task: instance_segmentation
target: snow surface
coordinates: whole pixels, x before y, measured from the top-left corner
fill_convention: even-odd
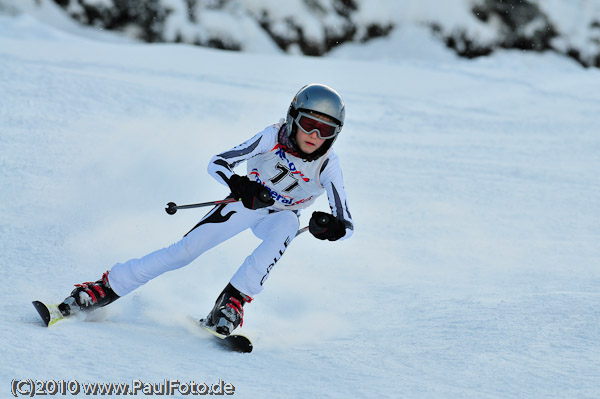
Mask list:
[[[597,398],[600,390],[600,178],[600,119],[600,70],[585,70],[559,56],[505,53],[469,62],[445,55],[421,34],[424,58],[395,58],[379,61],[303,57],[233,53],[181,45],[152,45],[95,41],[64,33],[23,15],[15,17],[0,16],[0,221],[1,341],[0,396],[8,398],[12,379],[66,380],[115,382],[179,380],[214,383],[221,379],[233,384],[238,398],[374,398]],[[255,350],[250,356],[224,352],[186,320],[187,315],[204,316],[227,281],[258,240],[247,232],[212,250],[186,268],[166,274],[84,320],[66,320],[46,330],[29,302],[34,299],[56,303],[67,295],[75,282],[94,280],[114,264],[178,241],[205,212],[191,209],[169,217],[163,209],[167,202],[188,203],[223,198],[224,188],[205,173],[209,157],[244,140],[283,116],[296,90],[308,82],[326,82],[342,93],[347,105],[347,122],[337,144],[357,231],[350,240],[334,243],[317,241],[307,234],[297,238],[274,270],[266,288],[247,309],[243,332],[254,338]],[[312,209],[327,210],[324,197]]]

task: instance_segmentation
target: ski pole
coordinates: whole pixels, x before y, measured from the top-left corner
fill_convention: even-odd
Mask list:
[[[185,209],[202,207],[219,205],[220,204],[226,204],[238,201],[236,199],[230,198],[231,199],[219,200],[193,204],[183,205],[177,205],[173,202],[169,202],[165,210],[170,216],[176,213],[178,209]]]
[[[306,226],[304,227],[299,229],[296,234],[296,237],[305,232],[308,231],[309,227],[310,226]]]
[[[169,202],[165,210],[170,216],[176,213],[178,209],[186,209],[202,207],[211,206],[215,206],[221,204],[226,204],[231,203],[239,201],[230,197],[230,199],[211,201],[200,203],[184,205],[177,205],[173,202]],[[329,218],[323,215],[316,223],[321,226],[325,226],[329,222]],[[299,229],[296,234],[296,237],[301,234],[309,230],[309,225]]]

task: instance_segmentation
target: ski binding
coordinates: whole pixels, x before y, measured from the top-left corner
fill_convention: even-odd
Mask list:
[[[204,323],[204,319],[199,320],[195,318],[190,317],[193,321],[205,331],[211,334],[217,341],[222,347],[226,348],[235,352],[246,353],[250,353],[253,349],[253,345],[249,338],[243,335],[238,334],[224,335],[219,333]]]

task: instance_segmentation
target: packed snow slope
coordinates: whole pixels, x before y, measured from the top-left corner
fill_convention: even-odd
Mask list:
[[[600,178],[600,73],[550,55],[502,54],[469,62],[454,59],[382,62],[239,54],[179,45],[146,45],[84,39],[49,28],[26,16],[0,18],[0,320],[0,396],[9,398],[12,379],[158,383],[165,379],[213,383],[223,380],[234,385],[238,398],[597,398],[600,379]],[[205,210],[186,210],[169,217],[162,209],[169,200],[182,204],[223,198],[227,190],[205,173],[210,156],[240,143],[283,116],[295,92],[307,82],[324,82],[341,92],[347,104],[347,123],[335,146],[342,164],[356,230],[350,241],[321,242],[306,233],[296,239],[273,271],[264,291],[247,308],[243,331],[254,339],[255,351],[249,355],[224,352],[187,320],[187,315],[204,316],[237,267],[258,242],[249,231],[208,252],[187,267],[166,274],[91,316],[62,322],[46,329],[29,303],[35,299],[60,302],[78,282],[94,280],[115,263],[140,256],[178,240],[203,216]],[[313,208],[327,211],[324,197]],[[301,217],[305,226],[311,211]]]

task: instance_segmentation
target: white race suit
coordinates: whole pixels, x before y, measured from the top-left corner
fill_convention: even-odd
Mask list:
[[[117,295],[124,296],[162,273],[180,268],[187,265],[209,249],[249,228],[262,242],[245,260],[229,282],[241,292],[252,297],[261,292],[270,272],[294,238],[299,226],[298,214],[300,210],[309,206],[322,192],[327,192],[332,214],[346,226],[346,233],[341,239],[350,238],[354,228],[348,205],[338,158],[332,149],[314,161],[306,161],[285,151],[278,141],[278,134],[287,127],[281,122],[268,127],[248,141],[212,158],[207,171],[223,185],[234,174],[233,168],[243,162],[247,162],[247,176],[252,180],[263,184],[270,192],[275,202],[271,207],[254,210],[245,208],[240,201],[216,206],[188,233],[178,242],[140,258],[114,265],[110,271],[109,280],[111,287]]]

